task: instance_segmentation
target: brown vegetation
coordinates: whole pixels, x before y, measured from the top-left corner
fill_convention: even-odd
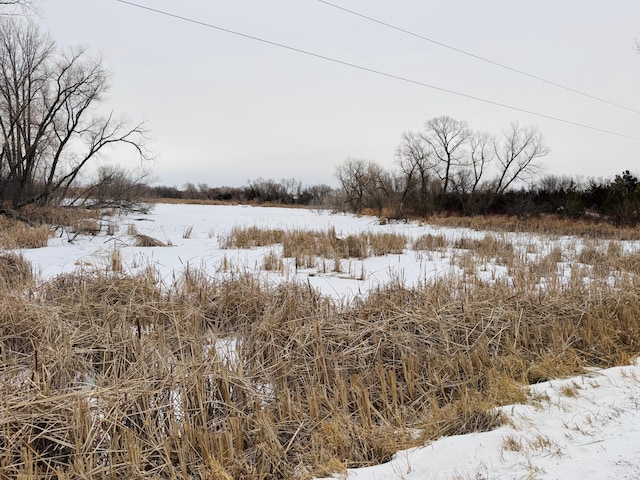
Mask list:
[[[150,236],[138,233],[133,235],[133,242],[134,246],[141,247],[164,247],[169,246],[169,244],[161,241]]]
[[[33,276],[31,265],[20,255],[13,253],[0,254],[0,291],[17,287],[23,285],[32,280]]]
[[[377,233],[365,232],[340,238],[334,229],[330,228],[325,231],[291,231],[264,229],[257,227],[234,227],[229,235],[220,240],[222,248],[251,248],[279,244],[283,244],[283,258],[294,258],[296,266],[307,268],[312,268],[322,263],[322,258],[330,260],[356,258],[361,260],[368,257],[403,253],[408,241],[405,236],[395,233]]]
[[[486,230],[504,232],[525,232],[561,236],[576,236],[590,238],[625,240],[640,240],[640,226],[618,226],[602,221],[574,220],[551,215],[530,216],[526,217],[489,215],[485,216],[441,216],[435,215],[429,217],[426,221],[429,225],[459,228],[468,228],[476,230]]]
[[[442,436],[494,428],[501,420],[492,407],[527,400],[522,385],[580,372],[586,366],[606,367],[626,363],[640,352],[640,259],[614,242],[593,241],[581,249],[551,250],[533,260],[501,236],[451,241],[439,236],[424,236],[413,248],[453,248],[469,273],[413,288],[393,283],[345,306],[321,295],[308,286],[295,283],[270,286],[253,277],[230,273],[221,281],[190,269],[171,285],[161,285],[152,271],[136,277],[125,276],[115,250],[111,274],[68,274],[41,285],[37,296],[28,288],[4,289],[0,306],[0,388],[4,399],[0,408],[0,476],[34,478],[303,478],[384,461],[399,449]],[[250,247],[274,240],[308,245],[315,256],[374,252],[372,236],[338,239],[333,232],[254,232]],[[510,277],[482,280],[476,273],[486,258],[508,267]],[[576,268],[568,279],[558,269],[559,262],[572,262]],[[403,249],[407,239],[380,237],[384,244]],[[276,270],[282,259],[274,253],[269,265]],[[237,242],[247,232],[235,231]]]
[[[19,220],[11,219],[0,215],[0,247],[5,249],[36,248],[46,246],[49,239],[52,235],[52,231],[50,227],[46,225],[41,225],[33,226]]]

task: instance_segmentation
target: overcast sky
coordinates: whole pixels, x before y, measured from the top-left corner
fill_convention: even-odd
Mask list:
[[[543,160],[548,174],[609,177],[626,169],[640,171],[640,142],[549,120],[341,65],[140,9],[112,0],[40,0],[40,22],[62,46],[82,45],[103,55],[112,75],[109,106],[135,121],[147,119],[156,160],[152,167],[161,184],[181,186],[186,182],[239,186],[259,177],[278,179],[294,176],[306,183],[335,183],[334,167],[351,157],[373,160],[387,168],[394,167],[394,156],[403,132],[421,129],[427,120],[444,114],[468,122],[472,128],[498,133],[513,121],[539,128],[552,152]],[[463,1],[449,0],[332,0],[333,3],[441,42],[640,111],[640,55],[634,49],[635,38],[640,38],[640,2],[633,0],[541,0],[533,3],[508,0]],[[149,7],[420,82],[627,135],[640,137],[640,114],[607,105],[493,66],[312,0],[132,0]]]

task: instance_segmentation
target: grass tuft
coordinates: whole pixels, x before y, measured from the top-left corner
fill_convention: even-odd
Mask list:
[[[0,247],[7,249],[27,249],[44,247],[48,244],[48,240],[52,237],[52,230],[46,225],[32,226],[20,221],[7,218],[0,215]]]
[[[147,235],[136,233],[133,237],[134,246],[139,247],[166,247],[170,245]]]
[[[33,279],[33,276],[31,264],[21,255],[13,253],[0,254],[0,290],[16,288],[29,282]]]

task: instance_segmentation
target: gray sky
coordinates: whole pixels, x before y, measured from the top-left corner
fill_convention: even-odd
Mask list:
[[[640,142],[568,125],[340,65],[146,11],[111,0],[40,0],[40,22],[62,46],[83,45],[103,55],[112,74],[109,106],[134,120],[147,119],[156,159],[152,167],[161,184],[181,186],[186,182],[239,186],[259,177],[279,179],[293,176],[307,183],[334,183],[334,167],[350,157],[370,159],[390,169],[403,131],[420,130],[426,120],[445,114],[468,122],[472,128],[498,133],[512,122],[539,127],[552,151],[543,161],[547,173],[607,177],[626,169],[640,171]],[[332,0],[336,4],[454,46],[640,111],[640,56],[632,46],[640,34],[640,2],[629,0],[540,0],[534,3],[509,0],[394,0]],[[316,0],[132,0],[148,6],[344,61],[482,98],[640,138],[640,115],[598,102],[498,68],[330,7]]]

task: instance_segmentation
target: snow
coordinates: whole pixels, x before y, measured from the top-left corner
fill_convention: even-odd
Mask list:
[[[464,234],[462,230],[442,229],[414,224],[400,224],[380,225],[377,218],[365,216],[359,217],[342,214],[331,214],[325,210],[314,210],[241,206],[219,206],[158,204],[147,215],[135,214],[116,219],[119,229],[118,233],[111,237],[74,236],[64,233],[50,240],[46,248],[22,251],[25,258],[33,263],[39,275],[44,279],[81,268],[87,270],[107,270],[113,250],[119,248],[126,271],[134,273],[151,266],[168,283],[176,272],[189,268],[199,268],[210,274],[220,273],[224,262],[238,271],[258,274],[270,281],[303,280],[323,293],[338,298],[348,298],[368,291],[392,280],[400,280],[411,285],[457,271],[450,263],[451,252],[416,260],[416,252],[408,251],[404,254],[342,261],[342,273],[322,273],[315,269],[296,269],[290,260],[284,272],[266,272],[262,270],[262,259],[268,251],[283,250],[281,246],[268,246],[251,249],[220,249],[220,239],[228,234],[234,226],[306,231],[326,231],[333,227],[339,237],[370,231],[375,233],[392,232],[402,233],[412,240],[428,232],[434,235],[446,234],[450,238]],[[130,224],[135,226],[136,231],[172,245],[165,248],[133,247],[127,229]],[[182,238],[190,227],[192,231],[189,238]],[[468,231],[466,235],[481,236],[478,232]]]
[[[157,205],[147,214],[135,214],[117,218],[118,230],[114,236],[74,236],[65,232],[51,239],[47,247],[21,251],[43,280],[62,273],[83,270],[108,271],[113,253],[118,248],[125,272],[136,273],[151,267],[167,284],[185,268],[198,268],[214,276],[226,274],[224,264],[237,271],[257,274],[269,282],[304,281],[326,294],[345,301],[393,280],[412,285],[430,281],[440,276],[465,275],[455,261],[456,249],[447,248],[434,252],[405,250],[404,254],[345,260],[342,273],[322,272],[317,269],[298,269],[289,261],[282,272],[264,272],[261,260],[270,251],[282,251],[282,246],[222,250],[219,242],[235,226],[255,226],[272,229],[325,231],[332,226],[339,237],[362,232],[395,232],[404,234],[411,241],[425,234],[442,235],[451,241],[463,237],[482,238],[488,233],[464,229],[439,228],[415,223],[380,225],[376,218],[329,213],[325,211],[239,206]],[[420,448],[399,452],[391,462],[379,466],[352,470],[335,478],[366,480],[425,479],[487,480],[500,479],[640,479],[640,364],[592,372],[587,375],[537,384],[530,387],[529,404],[501,407],[509,423],[494,431],[440,439]],[[496,237],[508,240],[534,259],[559,247],[565,252],[578,252],[586,245],[582,239],[509,233],[491,233]],[[131,223],[138,232],[173,245],[169,247],[133,247],[127,231]],[[477,267],[477,274],[487,281],[509,274],[504,266],[489,261]],[[640,250],[639,242],[619,242],[625,251]],[[571,271],[571,263],[562,261],[558,267],[568,279]],[[227,351],[224,358],[232,358],[232,352]]]
[[[31,261],[40,277],[44,279],[79,269],[105,271],[109,270],[114,250],[118,249],[122,258],[123,270],[129,273],[141,272],[150,267],[166,282],[170,283],[175,274],[189,268],[201,269],[214,276],[224,274],[224,267],[237,272],[256,274],[271,282],[296,280],[308,283],[325,294],[341,300],[348,300],[392,281],[399,281],[408,286],[424,283],[443,276],[460,276],[465,273],[455,262],[460,253],[450,248],[432,252],[406,250],[403,254],[341,261],[341,273],[323,272],[318,269],[296,269],[292,259],[285,260],[285,269],[280,272],[265,272],[262,268],[262,258],[270,251],[282,252],[282,246],[268,246],[249,249],[220,249],[220,239],[228,235],[234,226],[249,227],[254,226],[269,229],[326,231],[333,227],[339,237],[362,232],[404,234],[410,242],[425,234],[441,235],[453,242],[461,237],[481,239],[488,234],[513,243],[526,255],[534,257],[544,255],[558,247],[565,251],[578,251],[584,247],[580,239],[568,237],[543,237],[519,233],[496,233],[422,225],[416,222],[381,225],[376,217],[332,214],[324,210],[230,206],[182,205],[156,204],[149,214],[135,214],[114,218],[118,230],[114,236],[100,235],[96,237],[59,232],[45,248],[21,251],[26,259]],[[136,231],[172,245],[160,248],[134,247],[127,231],[132,224]],[[489,262],[477,267],[477,274],[486,281],[508,273],[504,266]],[[640,250],[640,242],[621,242],[622,249],[627,250]],[[571,268],[563,263],[565,277],[569,279]],[[183,238],[190,228],[190,238]]]

